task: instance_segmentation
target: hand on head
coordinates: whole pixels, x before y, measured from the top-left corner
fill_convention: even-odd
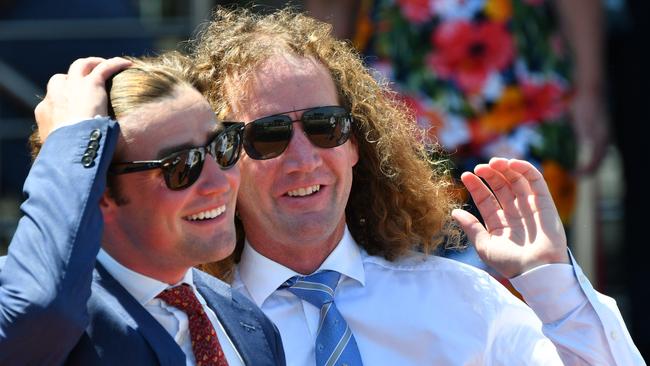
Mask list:
[[[98,57],[90,57],[77,60],[71,64],[67,74],[57,74],[51,77],[48,83],[46,96],[37,106],[34,112],[39,131],[40,141],[43,142],[51,132],[58,128],[92,118],[97,115],[106,115],[108,98],[105,85],[108,78],[131,65],[130,61],[117,57],[106,60]]]
[[[464,210],[453,210],[452,215],[459,223],[483,260],[502,275],[511,278],[540,265],[552,263],[569,263],[566,240],[564,229],[547,186],[540,172],[531,164],[523,160],[494,158],[487,164],[480,164],[475,168],[474,173],[466,172],[461,176],[461,180],[468,190],[485,222],[485,226],[480,223],[476,217]],[[486,180],[487,186],[481,179]]]

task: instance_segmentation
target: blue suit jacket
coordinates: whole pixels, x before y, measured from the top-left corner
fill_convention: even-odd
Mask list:
[[[100,247],[103,223],[98,201],[104,192],[107,172],[119,134],[119,125],[107,119],[94,119],[56,130],[49,136],[31,170],[24,187],[25,201],[21,206],[23,214],[9,248],[8,255],[0,264],[0,365],[185,365],[185,355],[168,333],[95,259]],[[285,361],[279,332],[257,307],[220,280],[194,269],[195,286],[215,313],[247,365],[283,365]]]

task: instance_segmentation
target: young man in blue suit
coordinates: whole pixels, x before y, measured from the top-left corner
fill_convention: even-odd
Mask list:
[[[235,235],[233,220],[240,177],[237,163],[242,140],[241,124],[217,124],[214,114],[190,77],[186,61],[176,54],[151,59],[136,60],[88,58],[75,61],[67,73],[51,77],[46,96],[35,110],[42,146],[25,184],[24,212],[0,272],[0,365],[48,364],[119,365],[284,365],[284,356],[278,331],[254,305],[220,281],[191,267],[227,257],[234,249]],[[105,81],[112,75],[124,69],[112,79],[111,96],[106,96]]]

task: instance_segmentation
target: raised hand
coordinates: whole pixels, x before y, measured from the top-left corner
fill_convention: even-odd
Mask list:
[[[468,190],[485,222],[485,227],[469,212],[459,209],[452,211],[452,216],[461,226],[485,263],[495,269],[504,277],[511,278],[540,265],[552,263],[569,263],[565,232],[547,186],[540,172],[531,164],[523,160],[494,158],[487,164],[477,165],[473,174],[468,172],[463,173],[461,180]],[[487,181],[488,187],[480,178]]]
[[[115,73],[129,66],[131,62],[125,59],[119,58],[104,59],[97,57],[90,57],[77,60],[71,64],[67,74],[56,74],[49,79],[46,96],[37,106],[34,112],[39,131],[40,139],[42,143],[51,132],[57,128],[92,118],[97,115],[106,115],[108,98],[105,87],[106,80]]]

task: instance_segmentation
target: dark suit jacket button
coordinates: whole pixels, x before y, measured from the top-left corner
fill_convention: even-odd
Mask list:
[[[91,132],[90,136],[90,140],[95,140],[95,141],[99,140],[99,139],[102,135],[100,130],[99,129],[95,129]]]
[[[88,148],[90,149],[97,150],[99,146],[99,142],[96,140],[90,140],[90,142],[88,144]]]
[[[93,149],[89,148],[85,151],[85,152],[83,156],[89,156],[93,161],[97,154],[97,151]]]
[[[83,166],[85,167],[89,167],[93,165],[94,161],[95,160],[91,157],[87,155],[84,155],[81,160]]]

